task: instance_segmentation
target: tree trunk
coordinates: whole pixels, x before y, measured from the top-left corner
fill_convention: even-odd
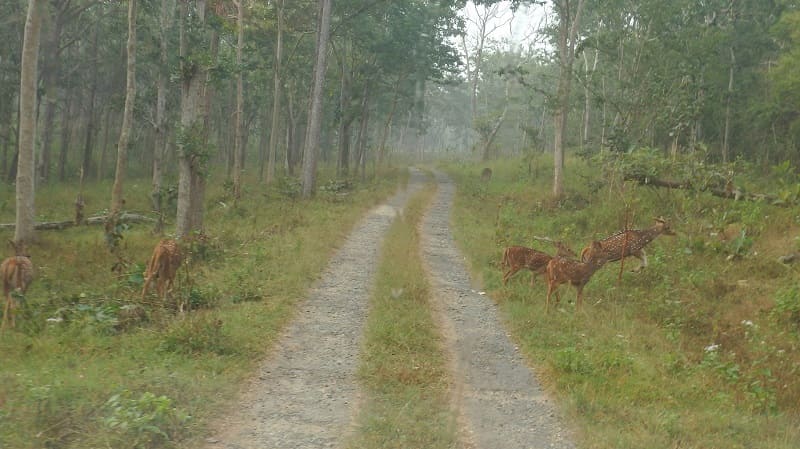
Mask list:
[[[236,58],[238,68],[237,81],[237,88],[234,136],[233,193],[235,201],[239,199],[241,195],[243,163],[244,156],[243,139],[243,123],[244,91],[242,68],[242,51],[244,43],[244,7],[243,0],[235,0],[234,3],[237,9],[237,35]]]
[[[295,101],[293,91],[292,82],[289,80],[290,86],[287,90],[287,109],[286,144],[286,171],[289,176],[294,176],[296,166],[298,162],[299,145],[297,141],[297,120],[295,110]]]
[[[162,204],[163,199],[162,190],[164,161],[167,147],[166,140],[166,107],[168,54],[168,35],[172,20],[172,11],[170,7],[170,0],[161,0],[161,5],[159,23],[159,66],[156,84],[157,91],[154,130],[154,138],[152,174],[151,202],[153,210],[159,217],[156,227],[155,232],[160,233],[163,227]]]
[[[558,199],[564,195],[563,178],[564,156],[567,126],[567,117],[569,110],[569,100],[572,76],[575,43],[581,14],[585,0],[579,0],[573,16],[571,8],[572,4],[571,0],[562,0],[555,3],[556,11],[559,17],[558,32],[559,74],[554,115],[554,167],[553,196]]]
[[[350,132],[352,120],[354,117],[349,111],[349,107],[351,99],[350,90],[350,75],[346,68],[345,56],[342,56],[340,76],[341,74],[341,80],[340,95],[339,99],[340,103],[340,113],[338,138],[339,136],[337,167],[337,176],[344,177],[349,176],[350,145],[351,137]]]
[[[90,168],[92,156],[92,150],[95,143],[97,131],[96,123],[98,119],[95,109],[95,102],[98,85],[98,64],[92,64],[88,108],[84,144],[80,174],[81,180],[90,175]],[[97,58],[98,52],[98,32],[99,24],[94,24],[93,31],[91,49],[91,53],[94,58]]]
[[[302,194],[303,198],[309,198],[315,193],[317,159],[319,151],[319,147],[321,128],[323,95],[326,66],[327,48],[330,30],[331,10],[331,0],[320,0],[319,13],[319,22],[316,47],[316,59],[314,67],[313,85],[311,95],[311,106],[309,112],[309,120],[304,147],[303,162]]]
[[[119,213],[123,205],[123,188],[127,159],[128,148],[134,119],[133,113],[136,91],[135,71],[136,61],[136,0],[129,0],[128,19],[127,60],[126,93],[122,124],[117,149],[117,160],[115,174],[115,180],[113,185],[110,211],[111,221],[114,216]]]
[[[176,225],[176,236],[180,238],[196,231],[202,231],[203,203],[205,185],[203,174],[207,157],[205,146],[206,125],[205,116],[206,99],[203,94],[206,86],[208,69],[189,56],[188,38],[189,28],[196,32],[205,34],[205,24],[206,4],[205,0],[194,1],[195,11],[190,15],[188,9],[189,3],[181,3],[180,39],[181,71],[182,75],[181,102],[181,126],[179,144],[180,151],[178,164],[179,168],[178,199]],[[196,21],[192,26],[188,26],[187,21]]]
[[[489,161],[491,157],[491,146],[500,128],[504,122],[507,113],[509,101],[509,87],[510,81],[506,79],[505,90],[505,102],[503,110],[501,114],[496,121],[486,139],[483,151],[483,161]]]
[[[64,182],[66,178],[66,170],[68,150],[70,143],[70,138],[72,129],[71,124],[71,115],[73,112],[73,105],[74,101],[71,93],[68,93],[65,102],[62,119],[61,138],[61,144],[59,152],[58,167],[58,178],[60,182]],[[89,104],[89,115],[93,114],[93,102]],[[89,128],[89,123],[87,123],[87,128]]]
[[[599,50],[596,49],[591,69],[589,67],[588,57],[585,50],[583,53],[584,59],[585,80],[584,91],[584,108],[582,132],[582,146],[585,146],[589,142],[591,114],[591,93],[589,84],[592,79],[597,67],[599,58]]]
[[[38,171],[38,178],[42,181],[47,181],[51,165],[52,139],[54,128],[54,122],[58,97],[58,79],[60,68],[60,46],[64,20],[65,8],[69,6],[67,2],[56,3],[52,25],[48,27],[50,31],[47,35],[44,50],[42,78],[43,78],[43,88],[44,120],[41,141],[41,148]]]
[[[370,83],[367,79],[362,94],[362,99],[359,128],[357,143],[357,152],[358,156],[357,161],[357,167],[360,171],[361,179],[364,180],[366,176],[365,172],[367,141],[367,131],[369,115],[369,93]]]
[[[284,9],[284,0],[276,0],[277,16],[277,33],[275,47],[275,52],[273,88],[273,104],[271,120],[266,183],[269,185],[274,182],[275,174],[275,169],[278,141],[281,135],[279,128],[280,122],[279,118],[281,104],[282,84],[282,75],[281,71],[283,47]]]
[[[21,58],[19,105],[19,128],[18,151],[16,178],[16,211],[15,234],[14,239],[16,244],[32,241],[34,237],[34,228],[35,168],[34,164],[35,152],[37,88],[38,71],[37,66],[39,49],[42,7],[41,0],[29,0],[24,32],[24,37]]]
[[[725,119],[723,139],[722,150],[722,159],[723,163],[728,163],[730,156],[730,129],[732,109],[731,105],[732,101],[734,85],[734,79],[735,55],[733,47],[730,47],[730,56],[729,79],[726,100]]]
[[[389,133],[391,129],[392,121],[395,113],[399,98],[400,86],[404,77],[401,74],[395,84],[393,100],[385,123],[384,124],[382,133],[380,138],[378,154],[378,161],[377,159],[378,166],[382,166],[386,156],[385,152],[386,152],[385,148]]]

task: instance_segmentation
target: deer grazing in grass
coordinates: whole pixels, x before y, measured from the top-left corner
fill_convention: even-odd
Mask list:
[[[15,325],[14,313],[16,308],[16,301],[12,296],[12,291],[24,294],[31,283],[34,275],[33,266],[30,256],[27,252],[23,242],[16,243],[12,241],[9,241],[15,252],[15,256],[9,257],[4,260],[0,264],[0,275],[2,275],[3,289],[5,300],[3,315],[3,319],[0,329],[5,329],[9,322],[12,329]]]
[[[501,264],[505,269],[503,277],[503,284],[507,284],[508,279],[524,267],[531,271],[531,286],[533,286],[537,274],[545,275],[547,264],[553,258],[549,254],[530,248],[522,246],[513,246],[505,248]],[[557,248],[557,256],[564,257],[575,257],[576,255],[572,250],[559,240],[552,243]]]
[[[154,280],[156,283],[156,288],[158,295],[162,300],[166,300],[168,292],[171,291],[175,277],[183,259],[181,251],[176,241],[171,239],[162,239],[156,246],[144,273],[144,286],[142,292],[142,299],[144,299],[149,287]]]
[[[608,262],[614,262],[630,256],[637,257],[641,262],[640,266],[632,271],[638,271],[647,266],[647,258],[644,249],[644,247],[661,234],[668,235],[675,235],[667,221],[663,217],[655,218],[655,224],[649,228],[639,230],[635,229],[631,229],[618,232],[604,239],[599,241],[602,248],[600,255]],[[581,251],[581,260],[586,261],[589,248],[588,246]]]
[[[588,282],[594,273],[606,262],[603,255],[601,244],[597,241],[593,241],[584,251],[586,258],[585,262],[565,257],[556,256],[549,261],[546,267],[548,286],[546,304],[546,311],[549,311],[549,307],[551,296],[555,291],[556,295],[556,303],[560,302],[560,296],[556,290],[561,284],[568,283],[572,284],[577,290],[577,296],[576,309],[580,309],[582,304],[582,292],[584,287]]]

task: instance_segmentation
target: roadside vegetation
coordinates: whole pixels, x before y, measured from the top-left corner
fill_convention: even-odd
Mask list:
[[[492,161],[493,176],[488,184],[479,180],[484,165],[452,163],[446,167],[459,185],[453,222],[455,236],[491,298],[498,303],[511,330],[541,380],[561,404],[578,436],[579,447],[602,449],[641,448],[796,448],[800,443],[800,292],[798,285],[800,265],[780,263],[777,258],[800,250],[800,216],[795,205],[800,178],[785,166],[768,167],[695,165],[690,159],[654,164],[653,151],[646,150],[621,157],[596,156],[590,160],[570,160],[564,199],[552,202],[552,162],[544,155],[528,161]],[[545,314],[546,280],[541,276],[531,289],[528,274],[518,274],[504,287],[499,263],[504,246],[526,245],[554,254],[553,246],[533,239],[544,236],[567,242],[577,253],[594,239],[601,239],[621,229],[650,227],[658,216],[667,218],[677,236],[660,236],[646,247],[649,265],[637,274],[629,271],[640,263],[634,258],[608,264],[595,274],[585,289],[583,311],[575,312],[575,289],[562,285],[560,306]],[[711,184],[704,187],[698,181],[734,175],[736,185],[769,195],[770,200],[738,201],[711,195]],[[696,190],[649,187],[623,179],[634,170],[645,170],[647,176],[676,180],[691,174]]]
[[[190,261],[181,267],[171,299],[164,305],[153,292],[141,300],[144,265],[160,236],[152,235],[150,224],[132,224],[122,228],[119,258],[110,253],[102,226],[78,227],[60,231],[38,231],[39,242],[29,246],[37,275],[17,315],[17,327],[0,336],[3,368],[0,372],[0,446],[17,449],[50,447],[69,448],[103,447],[126,448],[171,447],[196,447],[203,438],[207,420],[235,402],[237,389],[271,347],[299,301],[323,269],[333,251],[364,212],[390,195],[405,179],[405,171],[385,171],[368,182],[343,182],[323,176],[315,199],[299,200],[299,184],[284,181],[269,189],[246,179],[243,201],[234,203],[222,182],[208,182],[205,237],[196,237],[190,247]],[[72,218],[77,185],[42,186],[37,195],[38,222]],[[149,180],[128,181],[126,211],[148,213]],[[110,185],[106,182],[85,186],[86,216],[104,214]],[[5,185],[0,210],[1,222],[13,222],[13,188]],[[192,304],[190,313],[178,314],[174,305],[179,297]],[[13,231],[0,232],[3,242],[13,237]]]
[[[449,399],[450,379],[446,370],[443,342],[431,312],[430,303],[430,289],[421,260],[418,225],[436,189],[430,186],[411,199],[402,216],[395,220],[390,229],[382,249],[381,260],[365,332],[365,341],[359,374],[364,391],[364,395],[357,419],[357,432],[347,446],[353,448],[455,448],[456,436],[455,418]]]

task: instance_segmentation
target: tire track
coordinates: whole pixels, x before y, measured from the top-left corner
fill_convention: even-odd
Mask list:
[[[430,274],[435,306],[448,346],[454,379],[453,400],[458,408],[464,446],[485,449],[547,448],[572,449],[574,445],[567,436],[554,408],[536,381],[530,369],[505,332],[493,301],[471,290],[471,280],[462,256],[456,246],[449,225],[449,221],[455,190],[453,183],[443,174],[435,173],[439,188],[433,203],[423,219],[421,234],[423,260]]]
[[[356,378],[362,333],[382,242],[390,224],[412,195],[422,187],[426,179],[422,172],[412,169],[408,187],[368,213],[354,229],[345,243],[337,252],[306,300],[300,305],[296,316],[276,345],[275,353],[263,364],[258,375],[245,390],[234,415],[220,421],[217,436],[207,439],[208,448],[243,449],[282,448],[293,449],[338,447],[351,429],[351,419],[355,416],[358,393]]]

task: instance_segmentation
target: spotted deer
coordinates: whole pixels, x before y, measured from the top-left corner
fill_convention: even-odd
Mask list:
[[[34,275],[33,266],[30,256],[27,252],[23,242],[16,243],[12,241],[9,241],[15,252],[15,256],[8,257],[0,263],[0,275],[2,275],[3,289],[5,300],[3,319],[0,329],[5,329],[9,323],[12,328],[15,327],[15,321],[14,314],[17,306],[11,292],[14,291],[24,294],[27,290],[33,280]]]
[[[505,269],[503,277],[503,284],[507,284],[508,279],[522,269],[527,267],[531,272],[531,286],[534,285],[536,274],[546,274],[546,267],[548,263],[552,258],[549,254],[530,248],[522,246],[513,246],[505,248],[501,264]],[[576,255],[570,248],[560,241],[552,242],[557,250],[557,255],[563,257],[575,257]]]
[[[608,262],[612,262],[620,260],[625,257],[634,256],[641,260],[641,265],[632,271],[638,271],[647,266],[647,258],[644,249],[644,247],[661,234],[668,235],[675,235],[667,221],[663,217],[655,218],[655,224],[649,228],[639,230],[635,229],[626,230],[618,232],[604,239],[599,241],[602,248],[601,253],[602,257]],[[586,261],[586,254],[590,247],[585,247],[581,253],[581,260]]]
[[[173,281],[182,262],[183,256],[179,247],[176,241],[171,239],[162,239],[156,246],[144,272],[144,286],[142,292],[142,298],[143,300],[150,286],[154,280],[156,283],[156,289],[159,297],[165,300],[168,293],[172,289]]]
[[[604,257],[601,244],[597,241],[593,241],[584,251],[586,258],[585,262],[565,257],[556,256],[549,261],[546,267],[548,286],[546,304],[546,310],[548,310],[552,293],[556,293],[556,303],[560,302],[560,296],[556,290],[561,284],[569,283],[575,287],[577,291],[577,297],[576,308],[580,309],[582,302],[582,292],[584,287],[588,282],[592,276],[606,261]]]

